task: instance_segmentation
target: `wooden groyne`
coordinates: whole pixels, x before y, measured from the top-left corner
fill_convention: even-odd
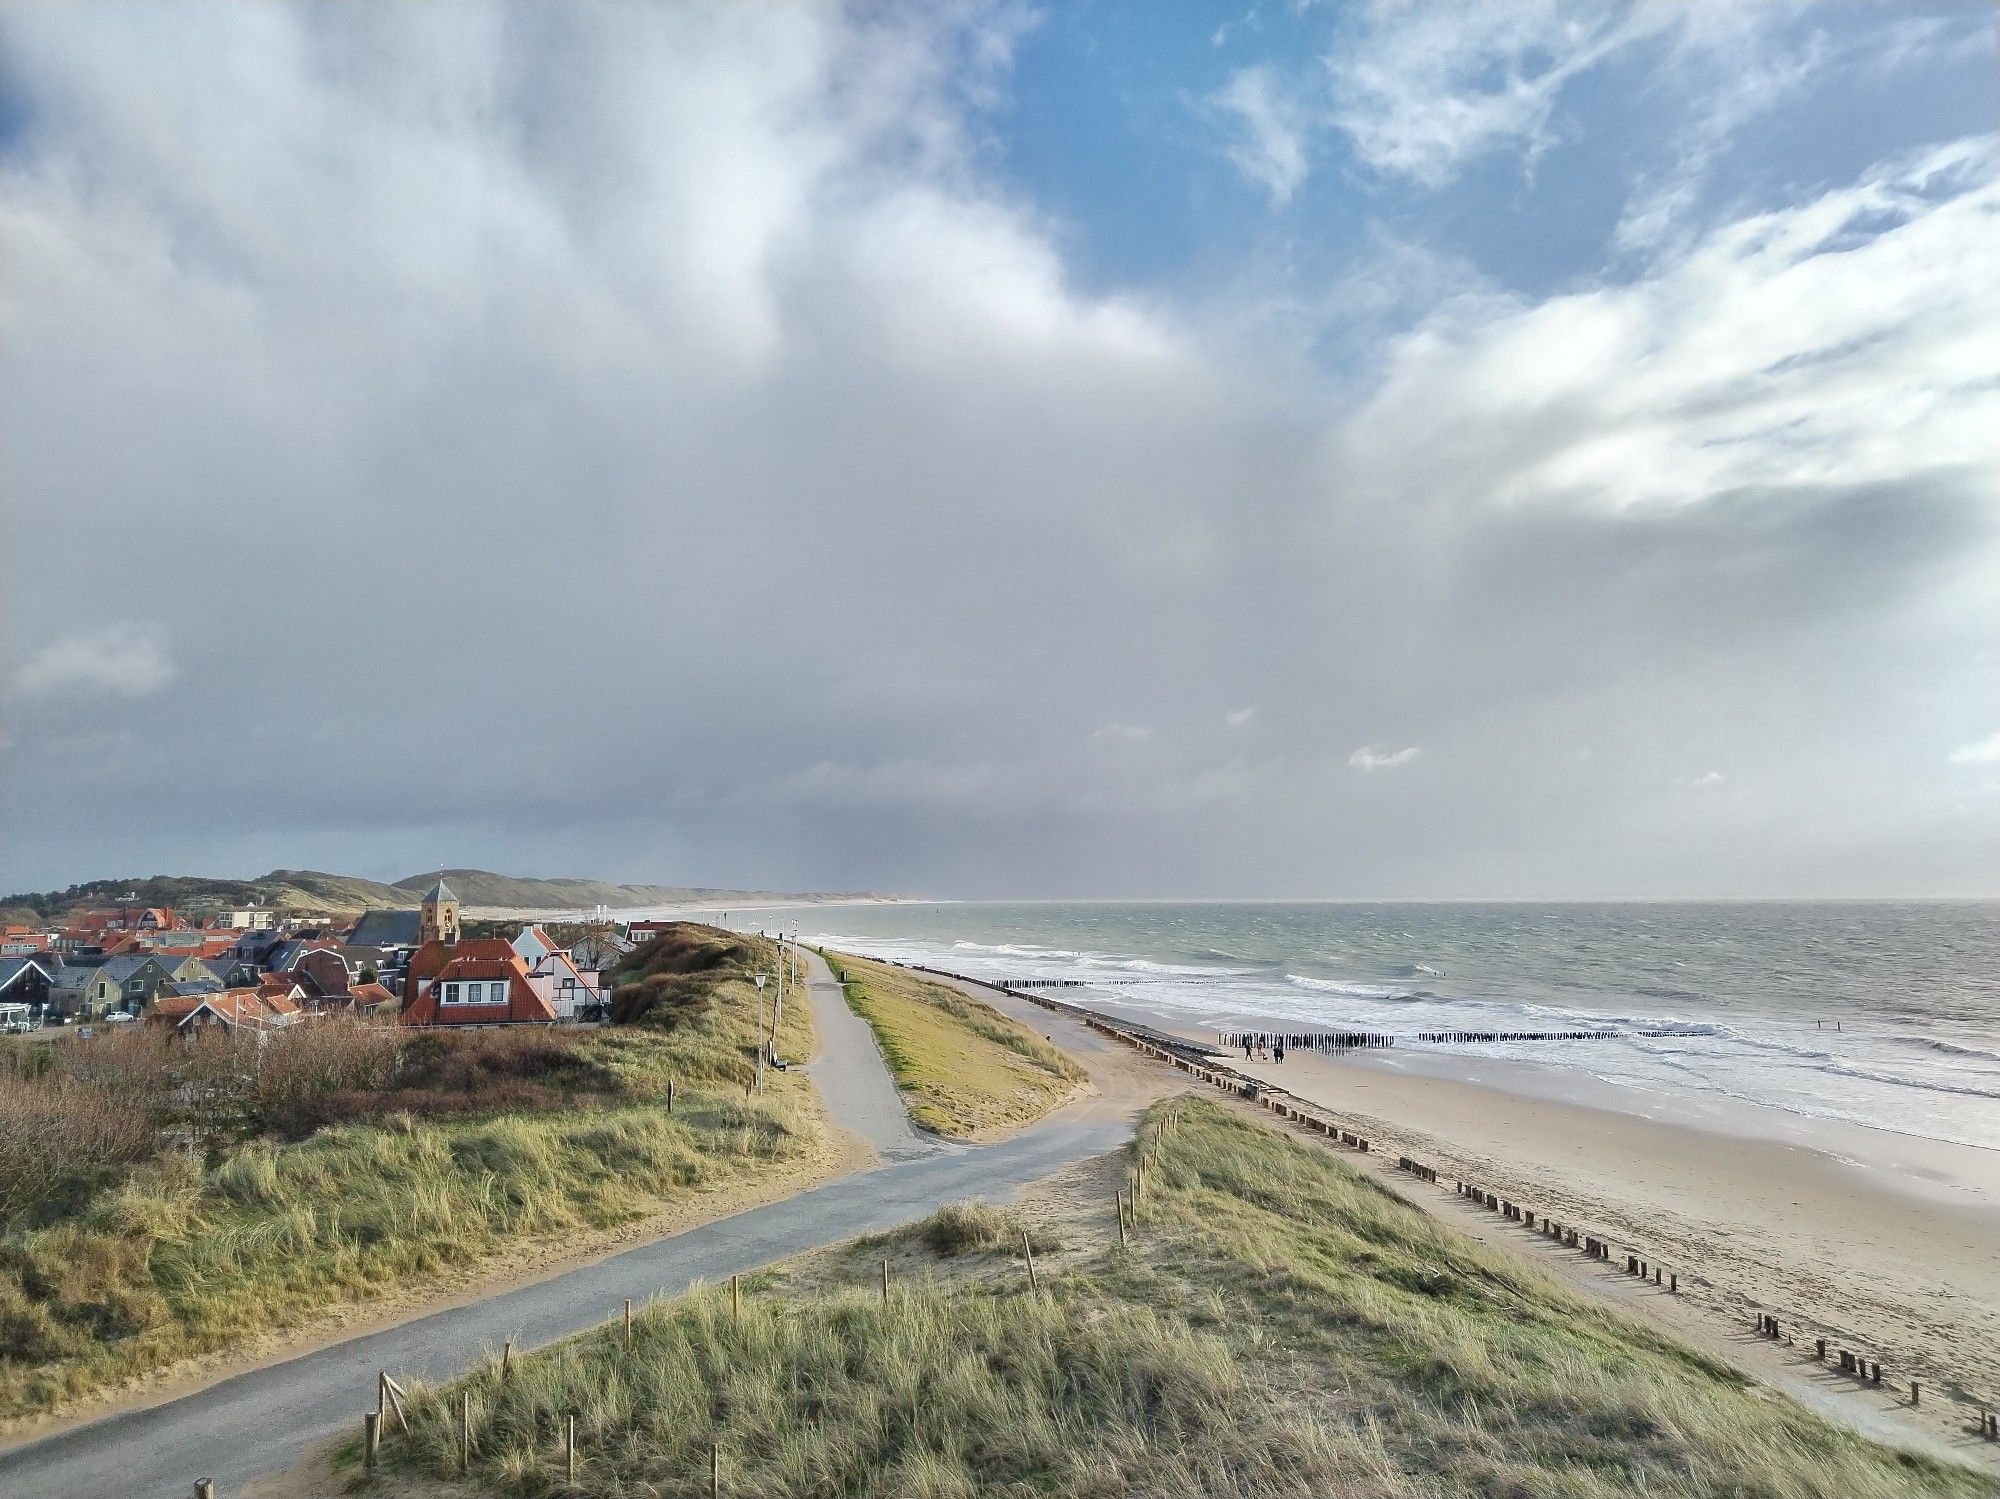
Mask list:
[[[1217,1061],[1217,1051],[1150,1027],[1011,986],[927,966],[902,964],[906,968],[1002,992],[1052,1011],[1067,1014],[1097,1032],[1120,1041],[1201,1081],[1274,1113],[1304,1131],[1360,1153],[1372,1153],[1372,1140],[1328,1109],[1263,1079],[1247,1076]],[[1552,1244],[1598,1262],[1618,1266],[1625,1277],[1657,1288],[1661,1294],[1679,1295],[1679,1273],[1656,1262],[1648,1250],[1520,1203],[1478,1183],[1453,1177],[1455,1195]],[[1893,1393],[1906,1388],[1909,1405],[1921,1404],[1922,1384],[1914,1375],[1904,1375],[1905,1385],[1885,1373],[1881,1361],[1817,1337],[1810,1358],[1818,1366],[1832,1368],[1860,1385]],[[2000,1402],[1982,1402],[1961,1394],[1959,1398],[1976,1407],[1975,1433],[1984,1440],[2000,1442]],[[1751,1323],[1755,1336],[1799,1348],[1802,1342],[1784,1334],[1779,1314],[1758,1310]],[[1444,1176],[1431,1164],[1405,1154],[1395,1159],[1395,1168],[1417,1180],[1442,1187]],[[1689,1033],[1647,1031],[1638,1034],[1672,1035]],[[1438,1033],[1481,1037],[1487,1033]],[[1616,1033],[1586,1032],[1578,1036]]]

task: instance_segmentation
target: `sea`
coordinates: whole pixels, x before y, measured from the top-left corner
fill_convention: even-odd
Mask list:
[[[1366,1030],[1394,1037],[1397,1048],[1579,1069],[1622,1090],[1726,1100],[2000,1150],[2000,902],[1807,903],[968,903],[799,906],[729,913],[730,926],[800,933],[805,939],[869,956],[933,966],[992,981],[1067,980],[1089,985],[1056,996],[1196,1027]],[[1618,1032],[1606,1039],[1429,1045],[1415,1038],[1423,1031],[1550,1031],[1582,1029]]]

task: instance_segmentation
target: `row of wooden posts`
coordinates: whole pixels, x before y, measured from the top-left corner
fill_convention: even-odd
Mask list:
[[[1301,1109],[1287,1092],[1228,1069],[1192,1060],[1127,1031],[1118,1022],[1089,1009],[1019,992],[1016,997],[1074,1016],[1093,1029],[1126,1042],[1141,1053],[1168,1062],[1186,1073],[1262,1105],[1304,1128],[1366,1153],[1370,1142],[1314,1110]],[[1608,1240],[1540,1215],[1471,1183],[1457,1181],[1458,1193],[1555,1241],[1595,1259],[1610,1261],[1613,1247]],[[1845,1349],[1836,1349],[1840,1370],[1874,1386],[1895,1388],[1883,1379],[1880,1363]],[[1632,1253],[1625,1254],[1625,1273],[1661,1286],[1672,1295],[1678,1293],[1678,1276]],[[1978,1411],[1977,1430],[1986,1440],[2000,1441],[2000,1412],[1982,1406]],[[1435,1169],[1406,1155],[1398,1158],[1397,1167],[1426,1182],[1439,1183]],[[1780,1338],[1778,1318],[1759,1312],[1756,1325],[1768,1338]],[[1920,1381],[1909,1379],[1910,1404],[1918,1405],[1921,1395]],[[1827,1341],[1817,1339],[1818,1361],[1824,1364],[1828,1357]]]
[[[388,1421],[392,1418],[405,1437],[411,1431],[405,1404],[409,1392],[385,1370],[377,1372],[376,1409],[363,1414],[363,1458],[365,1471],[371,1474],[377,1470]],[[1128,1242],[1128,1223],[1136,1228],[1139,1202],[1147,1184],[1147,1163],[1141,1156],[1131,1192],[1117,1193],[1118,1230],[1121,1246]],[[469,1388],[461,1391],[457,1413],[458,1459],[460,1475],[470,1472],[472,1457],[472,1396]],[[567,1483],[575,1484],[579,1454],[574,1414],[565,1416],[562,1453]],[[1028,1229],[1021,1229],[1020,1244],[1031,1292],[1040,1294],[1041,1279]],[[635,1345],[635,1310],[632,1298],[623,1300],[621,1344],[628,1355]],[[710,1495],[719,1495],[723,1471],[721,1445],[710,1443]],[[743,1312],[743,1277],[731,1275],[730,1288],[732,1319],[740,1323]],[[504,1343],[497,1378],[503,1385],[512,1374],[515,1347],[511,1340]],[[880,1263],[880,1297],[885,1308],[891,1295],[891,1259],[884,1257]],[[204,1479],[195,1484],[196,1499],[215,1499],[212,1482]]]
[[[1609,1261],[1612,1256],[1611,1242],[1513,1202],[1472,1183],[1454,1178],[1458,1195],[1524,1226],[1544,1237],[1596,1260]],[[1678,1294],[1678,1272],[1668,1272],[1637,1254],[1624,1254],[1624,1273],[1663,1287],[1671,1294]],[[1412,1172],[1434,1183],[1440,1180],[1435,1172],[1419,1163],[1413,1163]]]

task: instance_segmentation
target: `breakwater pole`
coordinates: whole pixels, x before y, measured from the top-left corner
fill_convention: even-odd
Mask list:
[[[1371,1140],[1319,1105],[1220,1063],[1216,1050],[1161,1031],[1017,987],[922,965],[896,965],[1000,992],[1075,1019],[1094,1030],[1227,1093],[1264,1108],[1309,1133],[1362,1153],[1371,1153]],[[1625,1275],[1676,1297],[1680,1292],[1678,1271],[1661,1266],[1640,1249],[1617,1245],[1612,1238],[1520,1204],[1474,1182],[1453,1178],[1457,1195],[1555,1244],[1601,1262],[1618,1264]],[[1598,1038],[1626,1034],[1654,1037],[1701,1034],[1679,1030],[1605,1031],[1568,1032],[1423,1032],[1417,1039],[1435,1042]],[[1895,1381],[1885,1377],[1881,1363],[1846,1349],[1836,1349],[1840,1371],[1873,1389],[1895,1390]],[[1344,1051],[1337,1038],[1370,1033],[1299,1033],[1299,1040],[1281,1036],[1288,1048]],[[1442,1175],[1428,1163],[1407,1155],[1397,1157],[1395,1168],[1426,1183],[1441,1185]],[[1975,1431],[1987,1441],[2000,1441],[2000,1411],[1980,1403]],[[1788,1343],[1776,1314],[1759,1312],[1752,1323],[1759,1337]],[[1912,1376],[1907,1385],[1909,1405],[1920,1404],[1921,1382]],[[1143,1173],[1135,1179],[1130,1216],[1136,1224]],[[1039,987],[1097,987],[1080,981],[1048,981]],[[1828,1363],[1828,1343],[1818,1338],[1816,1363]],[[1392,1045],[1394,1037],[1379,1037],[1362,1044]]]

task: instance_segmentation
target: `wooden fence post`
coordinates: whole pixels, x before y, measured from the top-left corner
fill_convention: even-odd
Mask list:
[[[676,1101],[675,1094],[675,1080],[670,1076],[667,1081],[666,1099],[667,1103],[667,1111],[670,1117],[674,1114]]]
[[[569,1484],[574,1485],[576,1481],[577,1453],[575,1430],[575,1418],[573,1414],[566,1417],[565,1455],[566,1459],[566,1477]]]
[[[883,1305],[887,1307],[889,1296],[890,1274],[890,1267],[889,1260],[885,1257],[881,1262],[881,1296]]]
[[[741,1279],[740,1274],[733,1274],[731,1283],[732,1293],[732,1315],[735,1322],[740,1324],[742,1300],[741,1295]]]
[[[1121,1189],[1116,1195],[1117,1224],[1118,1228],[1119,1243],[1122,1249],[1128,1245],[1128,1233],[1127,1229],[1125,1195]]]
[[[1040,1291],[1029,1231],[1024,1227],[1021,1231],[1021,1239],[1032,1291]]]
[[[215,1490],[212,1480],[202,1478],[195,1481],[193,1487],[194,1499],[215,1499]]]
[[[462,1474],[469,1473],[471,1453],[471,1392],[467,1390],[461,1393],[459,1416],[459,1432],[460,1466]]]
[[[364,1413],[364,1472],[373,1473],[376,1469],[379,1457],[380,1437],[380,1415],[376,1412]]]
[[[711,1499],[719,1499],[720,1489],[721,1464],[719,1443],[711,1442],[710,1489]]]
[[[507,1340],[503,1345],[503,1352],[500,1371],[500,1379],[504,1383],[511,1377],[513,1346],[512,1340]]]
[[[623,1307],[623,1318],[624,1346],[627,1353],[631,1350],[633,1342],[633,1319],[632,1302],[629,1298],[624,1300]]]

